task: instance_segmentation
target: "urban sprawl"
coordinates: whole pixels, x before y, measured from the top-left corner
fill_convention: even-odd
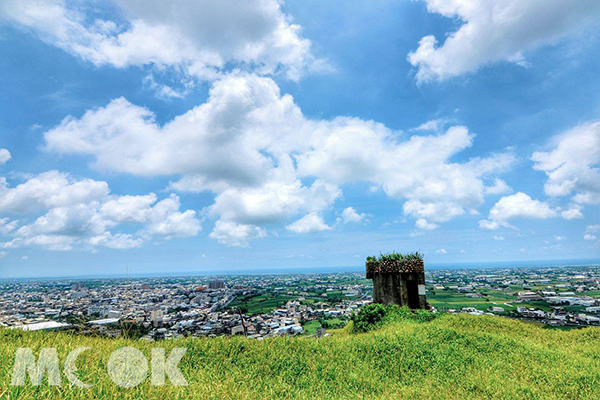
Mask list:
[[[372,301],[372,284],[360,273],[314,274],[248,276],[117,279],[10,281],[0,283],[0,326],[16,329],[31,330],[61,329],[83,334],[136,337],[151,340],[189,336],[209,336],[242,335],[260,340],[267,337],[287,335],[328,335],[327,331],[343,327],[358,308]],[[558,327],[577,327],[600,324],[600,267],[581,267],[497,269],[429,270],[426,275],[427,302],[435,312],[485,314],[516,318]]]

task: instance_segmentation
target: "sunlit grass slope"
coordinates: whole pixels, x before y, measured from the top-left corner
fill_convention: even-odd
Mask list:
[[[559,399],[600,398],[600,329],[594,328],[567,331],[551,330],[525,323],[498,317],[459,315],[448,315],[429,322],[403,321],[390,323],[377,330],[361,334],[350,334],[343,331],[319,340],[307,337],[269,339],[262,342],[241,338],[195,339],[151,343],[121,339],[115,340],[74,336],[68,334],[0,331],[0,398],[71,398],[218,399],[314,399],[365,398],[395,399],[399,398],[478,399],[482,398],[527,399]],[[186,387],[165,386],[153,388],[148,381],[132,389],[120,388],[111,382],[106,371],[106,363],[111,351],[123,346],[135,346],[149,357],[153,346],[189,348],[179,367],[190,384]],[[64,381],[62,387],[37,386],[9,387],[16,347],[32,347],[36,356],[41,347],[57,347],[61,363],[67,352],[78,346],[88,346],[96,350],[81,354],[78,365],[80,379],[94,385],[91,389],[74,388]]]

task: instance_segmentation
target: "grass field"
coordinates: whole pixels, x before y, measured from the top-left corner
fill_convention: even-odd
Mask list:
[[[314,335],[316,331],[321,325],[317,320],[306,322],[303,326],[306,335]]]
[[[273,310],[284,306],[288,301],[297,299],[297,297],[288,295],[275,295],[263,294],[245,299],[237,299],[230,303],[229,307],[244,307],[247,309],[247,313],[251,315],[258,314],[269,313]]]
[[[363,334],[351,334],[344,330],[335,332],[333,336],[317,340],[309,337],[288,337],[256,341],[239,337],[207,339],[190,338],[181,340],[152,343],[122,339],[109,339],[74,336],[65,333],[0,331],[0,399],[42,399],[49,398],[82,399],[275,399],[405,398],[460,399],[498,398],[503,399],[596,399],[600,396],[600,329],[595,328],[567,331],[544,329],[538,326],[500,317],[460,315],[445,315],[429,322],[402,321],[389,324],[378,330]],[[112,351],[123,346],[133,346],[149,356],[152,347],[186,347],[188,351],[179,365],[190,386],[152,386],[146,381],[133,389],[120,388],[109,380],[106,370],[107,359]],[[77,376],[94,386],[88,389],[72,387],[64,381],[62,387],[38,386],[9,387],[16,347],[31,347],[36,355],[42,347],[56,347],[61,363],[69,351],[78,346],[93,348],[79,357]]]
[[[347,297],[343,295],[341,290],[327,292],[321,291],[304,296],[284,294],[266,293],[241,297],[237,298],[229,304],[230,309],[239,307],[244,309],[251,315],[269,313],[273,310],[284,306],[289,300],[296,300],[300,297],[304,297],[303,304],[314,304],[320,302],[324,302],[330,304],[334,304],[339,303],[342,299],[349,300],[356,297]],[[321,295],[326,293],[326,297]]]
[[[470,298],[465,296],[465,293],[461,293],[454,291],[437,290],[433,293],[428,293],[427,301],[439,310],[456,309],[460,310],[463,307],[472,307],[484,311],[493,306],[501,307],[508,311],[515,308],[504,304],[509,303],[516,301],[516,297],[502,292],[492,291],[483,291],[487,296],[475,298]]]

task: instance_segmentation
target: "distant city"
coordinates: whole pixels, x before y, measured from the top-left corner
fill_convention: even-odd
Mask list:
[[[242,335],[259,340],[269,337],[287,335],[328,335],[327,331],[345,326],[354,312],[363,305],[372,302],[372,285],[361,272],[281,275],[244,275],[116,279],[13,281],[0,284],[0,326],[26,330],[65,330],[84,335],[124,336],[155,340],[192,336],[210,336]],[[427,301],[434,311],[442,313],[464,313],[515,318],[566,329],[600,324],[600,265],[564,267],[444,270],[428,270],[426,276]]]

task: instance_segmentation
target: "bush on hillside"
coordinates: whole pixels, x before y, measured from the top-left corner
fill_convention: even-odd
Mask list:
[[[380,325],[381,322],[387,313],[386,307],[380,304],[370,304],[361,308],[358,313],[353,314],[351,318],[353,322],[352,330],[356,332],[366,332]]]
[[[395,305],[368,304],[352,315],[351,319],[353,323],[352,326],[352,332],[367,332],[377,328],[386,323],[393,322],[398,322],[406,320],[411,320],[419,322],[427,322],[433,320],[437,315],[427,310],[418,310],[412,311],[407,307],[402,307]]]

